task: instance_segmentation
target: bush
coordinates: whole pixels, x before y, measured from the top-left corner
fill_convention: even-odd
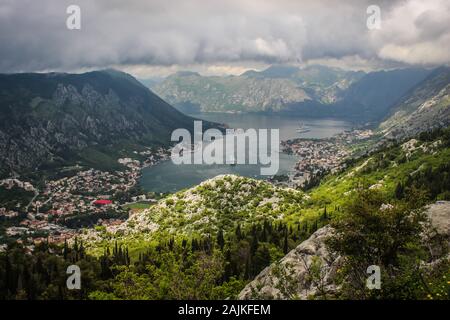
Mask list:
[[[423,204],[421,192],[417,192],[412,196],[414,200],[398,201],[388,204],[386,198],[381,192],[360,188],[354,197],[344,209],[344,213],[331,223],[337,233],[328,239],[327,244],[330,250],[344,257],[344,262],[340,272],[343,276],[340,280],[342,287],[342,298],[357,299],[420,299],[433,294],[432,290],[427,286],[428,278],[427,272],[421,266],[421,261],[427,261],[429,254],[421,242],[426,220],[424,213],[419,209]],[[366,286],[367,268],[372,265],[380,266],[382,283],[380,290],[369,290]]]

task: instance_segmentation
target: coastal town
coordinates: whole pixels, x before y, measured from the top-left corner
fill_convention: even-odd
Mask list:
[[[343,168],[345,161],[352,153],[351,145],[358,142],[368,139],[373,136],[372,130],[352,130],[350,131],[345,131],[330,138],[322,139],[308,139],[298,138],[281,142],[281,148],[283,152],[296,155],[299,159],[295,166],[291,175],[289,175],[279,183],[294,188],[307,188],[318,182],[322,176],[328,173],[333,173]]]
[[[169,152],[165,149],[161,148],[154,152],[144,151],[141,155],[146,157],[144,161],[128,158],[122,158],[117,160],[125,169],[121,171],[107,172],[91,169],[78,171],[75,175],[45,182],[45,186],[40,190],[31,183],[14,178],[0,180],[0,188],[6,192],[13,192],[20,195],[17,204],[0,207],[0,220],[6,227],[1,237],[11,237],[30,243],[36,243],[44,241],[59,243],[71,238],[78,233],[79,229],[84,227],[98,225],[106,227],[119,224],[128,217],[127,210],[123,207],[130,203],[141,201],[153,202],[151,198],[137,187],[142,168],[154,165],[169,158]]]
[[[78,170],[74,175],[47,181],[41,189],[29,182],[14,178],[0,180],[0,188],[6,191],[13,191],[21,195],[20,199],[15,203],[0,207],[0,221],[4,227],[0,236],[0,244],[3,237],[14,238],[31,244],[46,241],[50,243],[60,243],[73,237],[85,228],[102,227],[111,230],[119,226],[129,215],[127,204],[141,202],[151,203],[157,201],[137,187],[142,168],[154,165],[169,158],[169,150],[160,148],[155,152],[144,151],[140,154],[146,160],[139,160],[131,158],[121,158],[117,160],[125,169],[121,171],[107,172],[90,168]],[[354,130],[341,133],[327,139],[305,139],[299,138],[280,142],[283,152],[297,156],[298,160],[291,175],[283,177],[272,177],[269,181],[278,185],[296,188],[307,188],[319,181],[325,174],[335,172],[344,167],[344,162],[352,153],[351,145],[356,141],[360,142],[371,137],[374,133],[369,130]]]

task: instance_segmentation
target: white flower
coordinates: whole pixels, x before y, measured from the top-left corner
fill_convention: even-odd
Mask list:
[[[394,206],[390,204],[383,204],[380,206],[380,210],[382,211],[389,210],[394,208]]]

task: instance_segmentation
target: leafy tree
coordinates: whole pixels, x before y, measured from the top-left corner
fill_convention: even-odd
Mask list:
[[[419,209],[423,203],[424,193],[416,192],[409,202],[399,201],[389,204],[385,195],[378,191],[359,188],[355,196],[344,209],[344,213],[332,223],[336,233],[326,241],[330,250],[344,257],[344,263],[341,269],[343,275],[342,280],[342,297],[354,299],[366,299],[370,298],[385,299],[415,299],[420,298],[429,293],[424,283],[425,273],[420,267],[420,260],[427,260],[427,253],[420,241],[426,219],[424,213]],[[380,266],[382,278],[382,285],[380,290],[370,290],[366,287],[367,269],[371,265]]]

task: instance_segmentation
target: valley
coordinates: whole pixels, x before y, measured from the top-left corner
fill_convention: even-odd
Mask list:
[[[46,242],[35,244],[35,252],[44,252],[46,246],[61,250],[67,261],[77,261],[93,268],[99,263],[98,278],[86,289],[90,299],[118,298],[123,299],[222,299],[237,296],[244,286],[262,271],[268,264],[276,262],[315,232],[336,219],[348,210],[348,203],[357,198],[363,191],[365,200],[371,195],[377,198],[389,208],[408,206],[415,208],[437,201],[448,200],[448,184],[449,131],[447,129],[393,145],[383,147],[369,155],[362,156],[345,169],[323,178],[319,185],[306,192],[287,188],[281,188],[264,181],[231,175],[223,175],[208,180],[195,187],[166,196],[148,208],[134,211],[125,222],[86,230],[75,237],[62,248]],[[437,299],[441,291],[424,292]],[[433,290],[440,290],[441,282],[432,282]],[[125,289],[130,281],[134,282],[133,290]],[[152,269],[146,272],[145,265],[151,265]]]
[[[363,203],[369,214],[379,216],[387,237],[393,237],[393,221],[382,213],[386,210],[406,218],[430,204],[449,201],[448,161],[449,157],[448,100],[448,68],[437,70],[386,111],[380,125],[367,125],[331,118],[321,119],[279,114],[196,113],[186,116],[166,105],[170,110],[171,128],[192,124],[194,119],[206,120],[207,127],[279,128],[281,140],[281,169],[276,176],[257,177],[258,166],[188,167],[179,168],[169,161],[170,145],[164,137],[155,138],[148,121],[135,120],[121,129],[97,119],[92,126],[91,117],[113,115],[104,111],[92,112],[89,108],[107,109],[112,101],[100,102],[108,96],[114,96],[113,89],[97,88],[96,94],[90,91],[100,84],[90,83],[78,88],[73,83],[65,87],[52,82],[56,94],[45,103],[57,104],[59,92],[73,91],[69,96],[63,95],[59,108],[66,103],[86,110],[87,115],[78,119],[84,128],[78,136],[79,147],[63,147],[66,123],[78,118],[70,113],[56,117],[27,109],[42,105],[41,94],[30,94],[31,106],[25,101],[20,105],[31,113],[29,135],[46,121],[46,133],[53,132],[49,123],[56,123],[55,144],[52,136],[44,135],[39,145],[49,144],[44,151],[51,164],[27,158],[39,167],[38,174],[19,156],[15,162],[9,155],[1,159],[10,166],[12,176],[1,179],[0,232],[0,259],[17,266],[17,259],[26,259],[30,269],[43,259],[56,269],[75,262],[90,272],[88,283],[82,294],[85,299],[195,299],[258,298],[270,292],[290,292],[277,297],[319,299],[330,296],[338,299],[353,292],[335,290],[337,284],[333,282],[326,293],[317,284],[307,285],[290,280],[298,271],[276,267],[279,261],[289,260],[296,248],[316,243],[315,237],[334,238],[328,231],[331,226],[347,237],[349,231],[338,222],[359,210],[352,206]],[[421,247],[420,257],[411,252],[404,258],[432,263],[443,257],[443,248],[429,254],[423,244],[414,242],[420,229],[414,224],[400,241],[401,245]],[[70,299],[73,294],[62,287],[62,278],[54,278],[51,283],[59,283],[57,293],[52,286],[34,290],[34,280],[28,283],[27,292],[34,297],[45,295]],[[409,297],[439,299],[443,282],[425,272],[433,288],[412,290]],[[118,88],[126,83],[139,93],[123,105],[152,93],[123,75],[108,71],[100,76],[128,79],[116,89],[121,100],[126,96]],[[352,256],[346,248],[320,243],[315,257],[305,257],[308,268],[319,268],[315,263],[323,263],[323,248]],[[446,259],[439,261],[439,277],[446,277]],[[398,279],[404,279],[396,270],[408,267],[398,263],[392,270],[385,266]],[[271,284],[270,289],[258,288],[258,281]],[[418,120],[410,131],[410,113]],[[302,271],[297,275],[305,280],[313,276]],[[131,103],[138,110],[152,106]],[[100,103],[91,101],[91,96],[99,94]],[[22,277],[23,271],[16,269],[14,277]],[[24,150],[32,145],[22,140]],[[2,148],[14,152],[7,143]],[[91,143],[83,144],[86,135]],[[391,293],[379,292],[383,298]],[[15,136],[15,147],[21,141]],[[269,265],[272,274],[266,278]],[[299,133],[298,127],[309,128]],[[118,103],[114,112],[122,108]],[[18,289],[11,283],[10,290]],[[372,220],[363,222],[370,226]]]
[[[34,316],[94,316],[91,307],[104,319],[130,317],[132,312],[152,318],[188,319],[240,317],[286,319],[312,315],[364,315],[404,317],[406,312],[441,318],[450,296],[450,0],[339,1],[313,0],[270,0],[110,1],[0,0],[0,242],[0,300],[3,318],[28,311]]]

